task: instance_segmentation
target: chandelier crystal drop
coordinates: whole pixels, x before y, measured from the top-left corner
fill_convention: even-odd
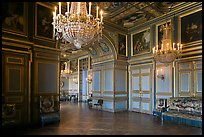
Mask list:
[[[57,7],[55,7],[55,11],[53,13],[53,23],[52,21],[53,29],[54,33],[57,39],[59,38],[68,41],[69,43],[73,43],[77,49],[79,49],[88,45],[92,41],[96,38],[99,38],[96,36],[102,36],[103,20],[103,12],[101,9],[100,14],[100,19],[99,16],[99,8],[97,5],[96,10],[96,18],[94,18],[91,14],[91,2],[89,2],[89,11],[87,14],[87,9],[86,2],[67,2],[67,12],[65,12],[65,15],[61,14],[61,2],[59,2],[59,14],[56,15],[57,9]]]
[[[178,57],[179,57],[182,50],[182,44],[177,43],[177,44],[171,42],[171,38],[170,35],[172,30],[172,26],[170,22],[168,25],[167,21],[162,27],[161,30],[163,31],[163,35],[162,44],[159,46],[161,47],[160,50],[158,45],[155,46],[157,47],[153,47],[153,51],[154,59],[158,62],[162,63],[166,66],[167,66],[171,63]]]

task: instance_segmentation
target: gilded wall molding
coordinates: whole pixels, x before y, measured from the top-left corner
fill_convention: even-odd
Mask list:
[[[128,64],[125,62],[126,63],[116,62],[114,64],[114,68],[116,69],[125,70],[126,72]]]
[[[114,92],[112,91],[103,91],[103,94],[110,95],[114,95]]]
[[[180,60],[176,60],[177,63],[189,61],[196,60],[202,60],[202,55],[196,55],[198,56],[194,56],[178,59]]]
[[[102,99],[105,101],[109,101],[114,102],[114,97],[104,96]]]
[[[24,101],[23,100],[23,96],[19,96],[15,95],[17,96],[9,96],[5,97],[6,102],[11,103],[23,103]]]
[[[2,42],[8,42],[15,43],[13,42],[18,43],[19,43],[23,45],[26,45],[24,46],[28,48],[31,48],[26,46],[27,45],[33,45],[33,42],[26,41],[18,39],[15,39],[7,37],[2,36]]]
[[[30,52],[18,50],[10,49],[6,48],[2,48],[2,51],[7,51],[19,53],[30,54]]]
[[[113,69],[114,67],[114,62],[107,62],[103,64],[103,68],[106,69]]]
[[[61,50],[56,48],[53,48],[49,47],[36,44],[33,44],[34,49],[36,48],[34,47],[45,49],[56,51],[61,52]]]
[[[127,95],[127,91],[114,91],[114,94],[117,95]]]
[[[127,101],[127,97],[126,96],[124,97],[116,97],[114,98],[114,102],[122,102],[120,101],[124,102],[122,101],[126,102]]]
[[[106,55],[108,56],[104,56],[102,57],[96,58],[92,60],[94,62],[92,64],[94,65],[104,63],[111,62],[115,60],[113,56],[114,55]]]
[[[130,63],[131,67],[130,65],[131,68],[130,68],[132,71],[132,67],[140,65],[141,66],[145,65],[143,66],[148,65],[153,65],[153,59],[149,60],[146,60],[138,62],[134,61],[136,62],[132,62]]]

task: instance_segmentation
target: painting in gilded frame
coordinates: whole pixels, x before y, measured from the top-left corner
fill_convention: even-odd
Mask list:
[[[44,37],[46,38],[53,39],[53,26],[52,24],[53,20],[52,9],[44,6],[40,4],[36,4],[37,15],[36,24],[36,36]]]
[[[197,12],[196,12],[189,15],[185,16],[181,18],[181,43],[184,44],[200,40],[202,40],[202,10]]]
[[[132,36],[133,52],[132,51],[133,55],[135,55],[140,54],[148,52],[150,52],[150,29],[146,29],[146,30],[140,32],[133,35]]]
[[[22,2],[3,2],[2,5],[2,13],[4,13],[0,16],[2,16],[2,28],[9,31],[12,31],[20,33],[24,33],[25,20],[24,15],[24,3]]]
[[[126,56],[126,49],[127,51],[126,46],[126,35],[120,34],[118,34],[118,54]]]

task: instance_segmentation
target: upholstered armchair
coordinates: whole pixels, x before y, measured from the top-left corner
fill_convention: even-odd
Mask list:
[[[43,127],[45,123],[60,122],[60,118],[59,105],[59,101],[58,103],[54,100],[54,96],[40,96],[40,115],[41,123],[42,127]]]

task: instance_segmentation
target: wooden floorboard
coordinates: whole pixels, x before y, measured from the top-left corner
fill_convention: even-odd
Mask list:
[[[26,129],[15,131],[10,131],[10,133],[20,134],[27,135],[202,135],[202,128],[198,128],[190,126],[184,125],[178,125],[173,123],[167,122],[163,122],[157,117],[150,114],[145,114],[134,112],[119,112],[115,113],[111,112],[96,110],[98,109],[93,109],[88,107],[87,103],[79,102],[81,103],[73,102],[62,102],[60,108],[61,106],[61,119],[60,123],[48,124],[43,127],[34,128]]]

